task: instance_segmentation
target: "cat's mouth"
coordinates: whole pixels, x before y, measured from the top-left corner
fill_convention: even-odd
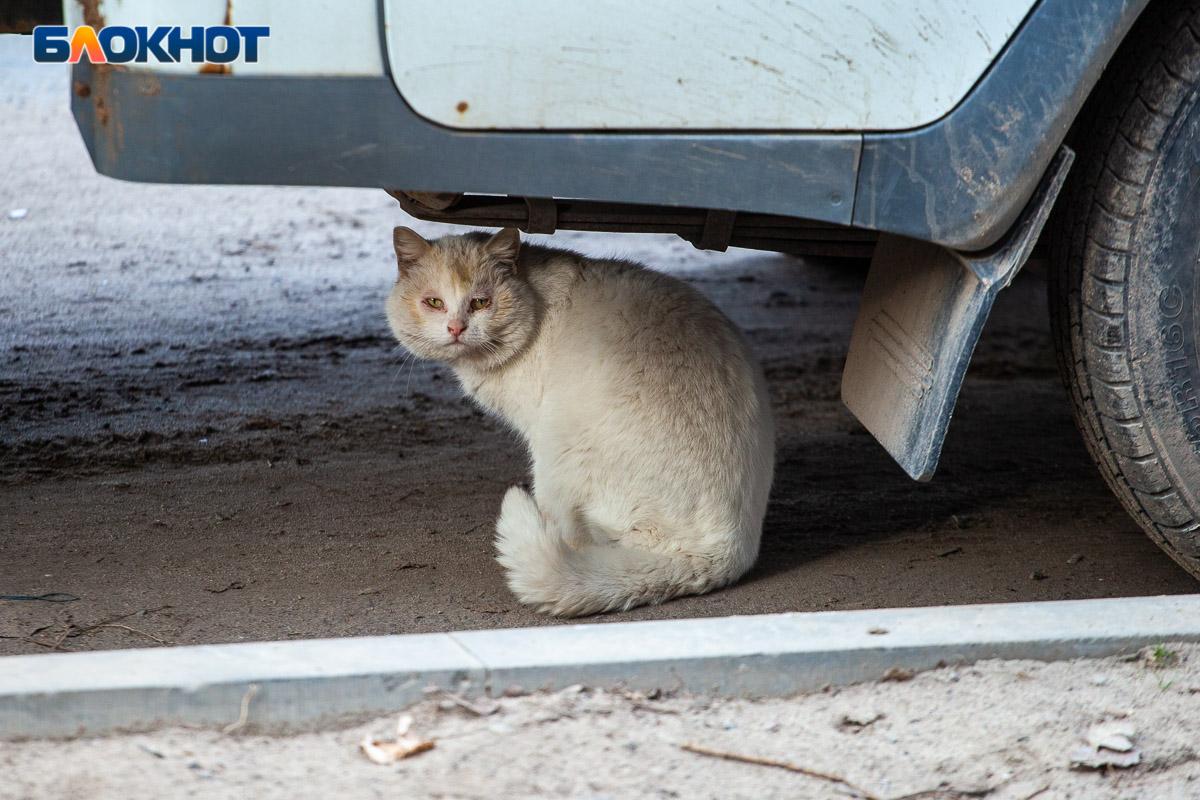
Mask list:
[[[441,358],[449,362],[457,362],[461,363],[474,362],[487,359],[491,348],[477,341],[467,341],[461,339],[453,341],[447,341],[441,351]]]
[[[445,341],[442,347],[442,357],[451,360],[458,360],[470,357],[477,349],[472,342],[465,341],[461,339]]]

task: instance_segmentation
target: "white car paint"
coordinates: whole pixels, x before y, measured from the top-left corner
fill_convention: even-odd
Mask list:
[[[437,4],[419,0],[383,0],[386,59],[400,93],[418,114],[443,125],[462,129],[833,130],[900,130],[924,125],[945,115],[962,99],[1008,41],[1037,0],[765,0],[706,4],[677,0],[642,3],[631,0],[593,0],[587,2],[468,0]],[[102,0],[99,10],[108,25],[213,25],[223,23],[228,9],[233,23],[271,26],[257,63],[235,62],[232,75],[377,76],[385,73],[376,0],[195,0]],[[196,64],[128,64],[131,69],[173,73],[197,71]],[[67,25],[83,24],[81,5],[70,0],[64,3]]]
[[[270,25],[270,36],[261,42],[259,60],[252,64],[240,59],[232,65],[232,75],[363,76],[384,74],[377,5],[374,0],[231,0],[229,9],[232,25]],[[189,26],[220,25],[225,21],[228,0],[101,0],[99,10],[107,25]],[[149,63],[125,65],[130,69],[169,73],[198,72],[197,64]],[[84,23],[81,6],[74,0],[64,2],[65,24],[73,27]]]
[[[673,0],[592,0],[588,2],[467,0],[431,4],[425,0],[384,0],[388,59],[397,87],[416,112],[442,125],[470,129],[897,130],[921,126],[944,116],[966,95],[1020,24],[1037,0],[731,0],[715,4]]]

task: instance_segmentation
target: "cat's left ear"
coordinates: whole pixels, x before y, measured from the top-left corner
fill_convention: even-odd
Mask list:
[[[520,234],[516,228],[504,228],[489,239],[484,246],[485,252],[490,256],[504,269],[511,271],[515,271],[520,248]]]

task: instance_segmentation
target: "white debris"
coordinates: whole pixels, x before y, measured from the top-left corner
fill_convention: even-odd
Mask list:
[[[1107,750],[1100,750],[1086,746],[1081,746],[1072,751],[1070,758],[1070,765],[1073,770],[1102,770],[1110,768],[1126,769],[1137,765],[1141,762],[1140,751],[1135,750],[1125,753],[1120,753]]]
[[[9,211],[7,217],[12,220],[19,220],[25,218],[28,212],[28,208],[16,208]]]
[[[1092,726],[1087,733],[1086,740],[1090,747],[1124,753],[1132,750],[1134,746],[1132,740],[1135,734],[1133,726],[1127,722],[1121,721],[1111,721]]]
[[[1135,730],[1131,724],[1117,720],[1093,725],[1088,731],[1086,737],[1087,744],[1076,748],[1070,755],[1070,765],[1072,769],[1101,770],[1111,768],[1127,768],[1135,766],[1141,762],[1141,754],[1134,746]]]

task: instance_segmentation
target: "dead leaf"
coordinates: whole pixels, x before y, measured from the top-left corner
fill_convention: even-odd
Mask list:
[[[410,730],[413,720],[411,716],[406,714],[399,717],[397,728],[396,740],[377,739],[367,734],[360,743],[360,748],[366,757],[374,763],[381,765],[389,765],[399,760],[433,749],[435,745],[435,741],[423,739],[411,733]]]

